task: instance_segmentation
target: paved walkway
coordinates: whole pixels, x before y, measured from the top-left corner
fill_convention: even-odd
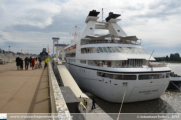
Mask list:
[[[50,105],[48,87],[48,74],[47,69],[43,70],[42,68],[33,70],[30,67],[28,71],[26,70],[17,71],[16,64],[14,63],[10,63],[5,65],[0,65],[0,113],[49,113],[50,111]]]

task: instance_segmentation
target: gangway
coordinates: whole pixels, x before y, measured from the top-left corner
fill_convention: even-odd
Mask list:
[[[58,59],[58,62],[55,57],[54,60],[55,61],[57,62],[57,69],[60,75],[61,81],[63,85],[63,86],[67,86],[70,87],[70,88],[74,93],[76,96],[77,97],[89,98],[88,97],[88,96],[82,92],[80,88],[79,87],[70,73],[65,66],[66,65],[63,65],[61,60]]]

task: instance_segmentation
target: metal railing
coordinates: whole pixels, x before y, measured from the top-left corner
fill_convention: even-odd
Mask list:
[[[81,54],[85,54],[98,53],[115,53],[130,54],[149,54],[147,52],[142,49],[138,48],[135,48],[129,49],[126,47],[120,47],[122,48],[118,47],[95,47],[94,49],[84,48],[81,49]]]
[[[81,45],[94,44],[123,44],[136,45],[141,45],[141,42],[131,43],[133,42],[124,42],[112,41],[114,42],[109,41],[105,42],[107,41],[98,42],[94,42],[88,41],[90,42],[82,42]]]
[[[154,68],[155,67],[167,67],[166,63],[162,62],[149,62],[149,65],[147,66],[152,67]]]
[[[4,64],[12,62],[16,62],[16,56],[15,56],[11,54],[10,55],[8,54],[0,54],[0,64]],[[25,58],[23,57],[22,57],[23,59]]]
[[[142,64],[143,66],[143,63],[140,63],[136,65],[131,65],[127,64],[121,65],[123,64],[117,64],[113,66],[111,64],[113,63],[108,64],[108,62],[102,62],[90,60],[88,60],[88,65],[92,66],[103,67],[117,68],[143,68]]]

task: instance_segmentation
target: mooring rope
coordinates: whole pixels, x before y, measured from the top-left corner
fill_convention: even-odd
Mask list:
[[[124,99],[126,92],[127,87],[126,86],[124,94],[121,105],[120,109],[117,120],[119,120],[120,113],[124,102]]]

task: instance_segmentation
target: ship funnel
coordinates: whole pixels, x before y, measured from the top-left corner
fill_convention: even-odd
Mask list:
[[[100,12],[95,11],[97,10],[93,10],[91,11],[90,11],[86,19],[85,23],[87,23],[91,20],[92,21],[97,21],[98,17],[97,17]]]
[[[113,12],[110,12],[108,17],[105,19],[107,23],[110,19],[114,18],[112,19],[115,19],[120,16],[122,15],[118,14],[114,14]]]
[[[97,10],[93,10],[91,11],[90,11],[88,16],[92,16],[97,17],[97,16],[100,12],[95,11]]]

